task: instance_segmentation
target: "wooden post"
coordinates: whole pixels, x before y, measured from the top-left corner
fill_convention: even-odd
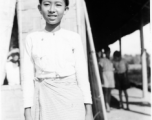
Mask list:
[[[150,41],[152,47],[152,1],[150,1],[150,26],[151,30],[150,31],[151,35],[150,33],[151,43]],[[152,59],[151,57],[150,62],[152,63]],[[150,66],[152,68],[152,65],[151,63]],[[152,70],[151,71],[151,76],[152,74]],[[152,52],[152,48],[151,46],[151,50]],[[152,53],[151,54],[152,56]],[[151,82],[150,81],[150,83],[151,83]],[[152,99],[152,96],[151,97]]]
[[[142,16],[142,12],[141,10],[140,22],[141,20],[140,25],[140,33],[141,47],[141,54],[142,68],[142,79],[143,83],[142,81],[143,93],[143,98],[146,99],[147,99],[148,88],[148,84],[146,83],[148,83],[147,78],[147,72],[146,57],[146,51],[144,49],[144,43],[143,28]]]
[[[121,30],[120,28],[119,35],[119,47],[120,53],[122,56],[122,47],[121,34]]]
[[[101,82],[100,77],[98,66],[97,61],[96,54],[93,41],[93,36],[92,36],[90,24],[88,15],[86,6],[85,1],[83,3],[85,16],[87,29],[89,41],[89,45],[91,50],[91,54],[93,59],[93,64],[95,69],[95,73],[97,80],[97,85],[99,92],[99,96],[98,96],[100,99],[102,109],[103,113],[103,116],[104,120],[107,120],[106,112],[105,107],[103,94]]]
[[[122,56],[122,42],[120,37],[119,42],[119,47],[120,53]]]

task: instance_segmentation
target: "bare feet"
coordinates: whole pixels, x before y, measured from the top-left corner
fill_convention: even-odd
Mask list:
[[[110,107],[108,103],[106,103],[106,108],[107,112],[110,112]]]
[[[119,108],[120,106],[120,109],[124,109],[124,108],[123,104],[120,104]]]
[[[126,109],[126,110],[130,110],[128,106]]]

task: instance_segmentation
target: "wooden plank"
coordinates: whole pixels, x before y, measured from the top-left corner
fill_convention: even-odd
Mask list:
[[[94,95],[95,98],[100,100],[99,101],[98,103],[97,101],[98,106],[95,107],[99,107],[97,108],[101,109],[102,117],[103,120],[107,120],[107,114],[106,116],[105,106],[103,94],[102,89],[100,77],[98,66],[97,61],[96,54],[94,46],[92,32],[91,33],[91,28],[88,15],[86,5],[84,1],[83,6],[84,4],[84,10],[86,22],[88,36],[89,46],[90,50],[89,48],[89,52],[91,56],[92,60],[92,64],[89,65],[92,65],[94,69],[93,68],[94,77],[95,75],[94,79],[91,80],[98,83],[94,86],[93,85],[93,89],[97,88],[98,90],[97,89],[98,93],[98,96]]]

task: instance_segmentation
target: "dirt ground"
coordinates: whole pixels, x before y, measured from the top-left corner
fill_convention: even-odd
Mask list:
[[[130,110],[120,109],[119,106],[119,101],[118,90],[114,89],[113,91],[112,89],[112,95],[111,106],[111,110],[107,115],[108,120],[151,120],[151,94],[149,91],[146,99],[143,98],[143,96],[142,91],[140,89],[134,88],[130,88],[127,90],[129,97],[129,104]],[[125,100],[124,96],[123,95],[124,107],[126,107]]]

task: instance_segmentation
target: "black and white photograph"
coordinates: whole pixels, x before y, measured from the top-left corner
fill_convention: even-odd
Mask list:
[[[0,0],[0,82],[1,86],[0,97],[0,119],[3,120],[151,120],[151,75],[152,31],[152,1],[150,0]]]

